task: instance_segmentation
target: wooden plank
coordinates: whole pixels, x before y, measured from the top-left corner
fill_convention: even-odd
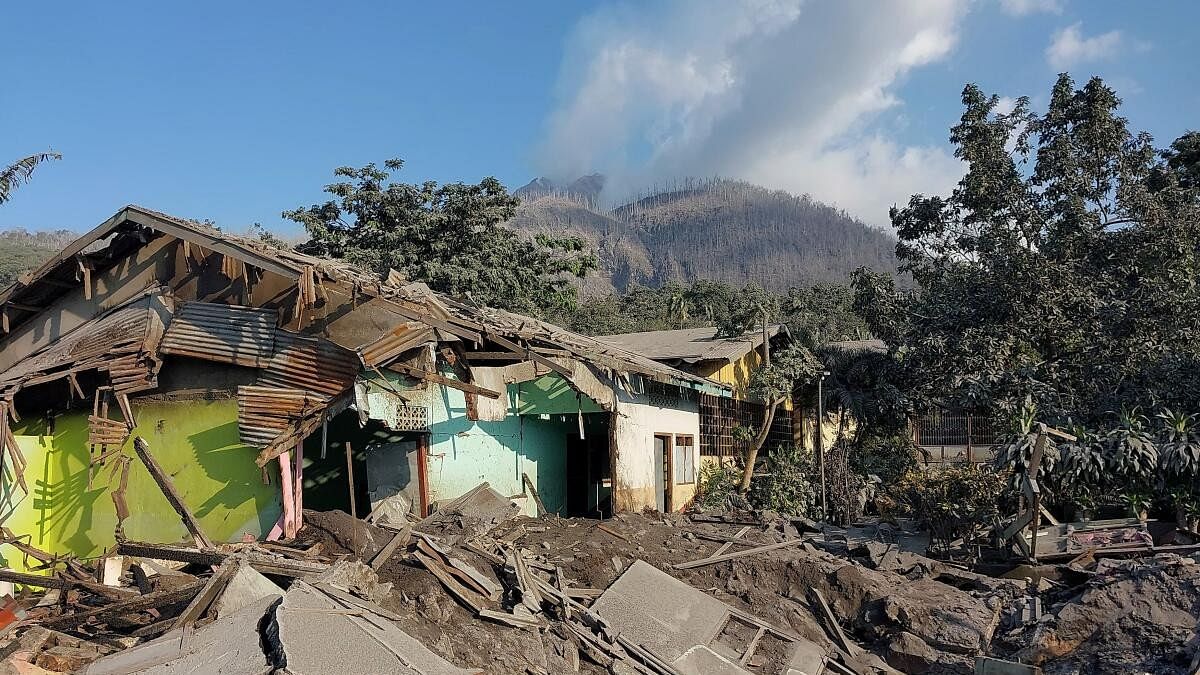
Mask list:
[[[751,527],[749,526],[743,526],[733,537],[731,541],[727,541],[715,552],[710,557],[723,555],[731,548],[735,542],[733,540],[739,540],[750,531]]]
[[[843,651],[850,655],[856,655],[859,650],[857,646],[848,639],[823,595],[818,588],[812,587],[810,591],[823,618],[834,638]]]
[[[393,556],[398,548],[406,545],[411,537],[411,528],[407,525],[396,533],[390,541],[376,555],[370,562],[370,566],[377,571]]]
[[[203,549],[210,549],[214,548],[213,542],[204,534],[197,520],[187,507],[168,476],[150,453],[148,443],[140,437],[135,437],[134,448],[136,453],[149,472],[172,507],[180,517],[184,525],[191,534],[196,542],[197,546]]]
[[[538,517],[545,516],[548,512],[543,503],[537,491],[527,473],[522,473],[522,479],[525,487],[530,493],[534,499],[537,510]]]
[[[799,545],[805,541],[804,539],[797,539],[748,549],[742,551],[715,556],[673,565],[674,569],[688,569],[749,556]]]
[[[471,592],[456,581],[442,566],[439,562],[419,551],[415,551],[410,555],[419,563],[436,577],[452,596],[456,598],[476,614],[485,609],[476,601],[469,596]]]
[[[436,383],[465,392],[484,396],[493,399],[501,399],[502,393],[459,380],[448,378],[439,374],[427,371],[398,362],[394,362],[384,367],[425,381]]]
[[[196,595],[188,606],[179,616],[174,624],[174,628],[182,628],[187,625],[193,624],[200,619],[212,604],[225,589],[230,581],[240,568],[240,563],[235,560],[225,562],[210,578],[202,590]]]
[[[0,581],[4,581],[19,584],[47,588],[62,589],[69,583],[68,582],[56,576],[47,576],[17,572],[9,570],[0,570]]]

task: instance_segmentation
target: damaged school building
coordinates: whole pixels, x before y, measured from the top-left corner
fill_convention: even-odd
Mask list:
[[[2,525],[49,553],[94,557],[120,538],[162,542],[180,541],[189,535],[179,516],[164,507],[161,473],[199,533],[215,541],[286,538],[300,529],[303,509],[367,512],[397,508],[417,517],[485,482],[533,516],[541,510],[564,515],[599,516],[645,508],[679,511],[694,497],[700,458],[701,401],[730,400],[737,385],[668,366],[610,341],[591,339],[528,317],[460,303],[393,275],[384,280],[338,261],[314,258],[129,205],[0,294],[0,436],[3,452]],[[8,566],[21,567],[20,556],[6,555]]]

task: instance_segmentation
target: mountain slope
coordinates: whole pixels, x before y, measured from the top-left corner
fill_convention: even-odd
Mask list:
[[[65,230],[31,233],[22,229],[0,232],[0,289],[5,288],[15,281],[20,274],[36,267],[69,243],[78,238],[79,234]]]
[[[596,207],[603,177],[588,176],[586,185],[595,191],[579,189],[581,179],[564,189],[539,178],[517,192],[523,199],[511,226],[526,232],[568,232],[589,239],[598,249],[606,277],[585,286],[585,290],[625,289],[629,284],[660,285],[669,281],[719,280],[737,284],[756,282],[772,290],[783,290],[794,285],[844,281],[853,270],[861,266],[895,273],[894,238],[883,230],[865,225],[844,212],[811,199],[734,180],[693,181],[645,196],[607,211]]]

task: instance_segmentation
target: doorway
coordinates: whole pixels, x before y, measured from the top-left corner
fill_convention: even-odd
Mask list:
[[[565,515],[573,517],[611,517],[611,476],[609,450],[609,421],[607,415],[595,414],[584,414],[580,429],[572,429],[566,433],[566,482]]]
[[[671,492],[672,482],[670,478],[671,472],[671,454],[672,436],[668,434],[655,434],[653,455],[654,467],[655,489],[656,508],[661,513],[667,512],[671,507]]]

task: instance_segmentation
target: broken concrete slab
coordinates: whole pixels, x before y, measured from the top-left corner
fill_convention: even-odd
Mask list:
[[[233,613],[266,597],[280,597],[285,593],[283,589],[249,565],[241,565],[229,581],[220,596],[213,602],[212,609],[218,617],[223,617]]]
[[[274,670],[261,645],[260,624],[281,599],[277,596],[263,598],[198,629],[177,629],[159,638],[96,660],[81,672],[87,675],[186,675],[196,673],[216,675],[261,675]]]
[[[481,536],[503,523],[518,516],[521,510],[512,500],[500,495],[485,481],[458,498],[440,505],[437,511],[414,525],[414,529],[426,532],[438,532],[448,527],[461,528],[461,535],[470,538]]]
[[[591,609],[609,624],[615,632],[684,672],[715,672],[746,675],[751,672],[730,658],[735,653],[740,656],[755,646],[754,637],[766,624],[741,612],[641,560],[636,560],[593,604]],[[788,667],[807,674],[821,672],[825,659],[825,651],[815,643],[771,629],[771,639],[780,644],[777,649],[755,651],[755,658],[768,660],[763,665],[763,672],[787,672]],[[710,671],[695,668],[717,665],[722,669]],[[726,630],[739,623],[742,630]]]
[[[374,613],[363,602],[353,605],[343,604],[317,589],[298,580],[288,590],[275,614],[276,638],[286,671],[294,675],[322,675],[335,672],[345,675],[370,675],[378,673],[394,673],[398,675],[479,675],[482,671],[459,668],[441,658],[384,616],[385,612]],[[333,639],[314,639],[314,636],[337,636]]]

